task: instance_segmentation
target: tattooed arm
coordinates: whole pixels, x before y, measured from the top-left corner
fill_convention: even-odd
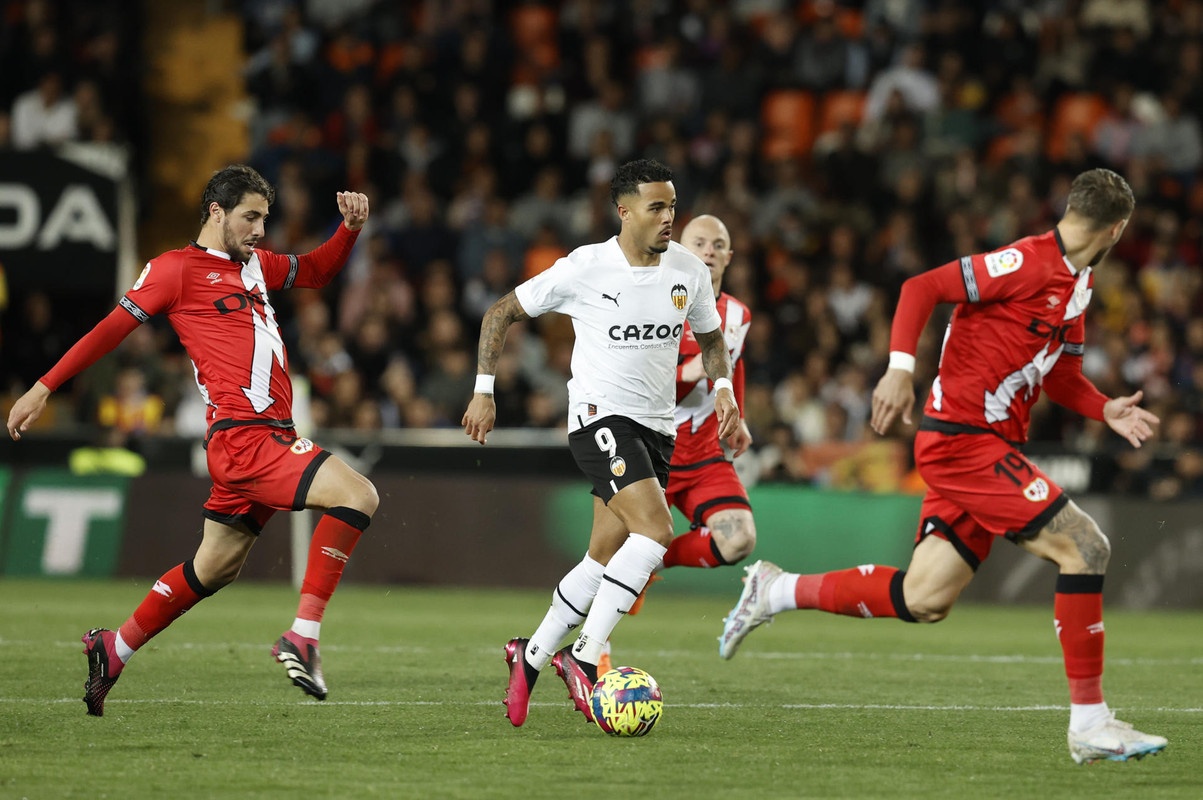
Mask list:
[[[731,388],[732,369],[730,356],[722,329],[719,328],[707,333],[694,333],[702,352],[702,361],[708,378],[712,381],[726,379],[728,385],[716,393],[715,407],[719,430],[718,437],[721,441],[736,432],[740,423],[740,414]]]
[[[509,326],[515,322],[532,318],[522,308],[512,290],[494,303],[482,319],[478,353],[478,375],[494,376]],[[496,408],[492,392],[476,391],[461,421],[467,435],[482,445],[486,443],[487,434],[493,429],[496,417]]]

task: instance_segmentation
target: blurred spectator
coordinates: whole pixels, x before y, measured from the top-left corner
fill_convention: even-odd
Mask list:
[[[1203,136],[1200,131],[1200,123],[1195,111],[1183,108],[1179,97],[1171,93],[1161,95],[1161,115],[1136,131],[1132,147],[1134,155],[1152,160],[1156,168],[1165,171],[1176,180],[1188,186],[1193,183],[1203,158]]]
[[[897,91],[904,109],[913,113],[923,113],[936,108],[940,101],[939,87],[935,76],[926,66],[926,49],[916,41],[902,47],[897,64],[878,74],[869,84],[864,114],[866,121],[872,122],[881,119],[886,113],[892,96]]]
[[[117,374],[113,392],[101,397],[97,411],[97,421],[103,427],[111,429],[118,437],[110,440],[110,444],[121,443],[127,445],[139,438],[157,433],[164,414],[164,400],[148,390],[146,375],[136,367],[126,367]]]
[[[12,106],[11,125],[11,138],[13,147],[19,150],[28,150],[40,147],[55,145],[76,139],[79,133],[75,99],[67,92],[62,74],[56,70],[49,70],[38,78],[36,87],[18,95]]]
[[[56,313],[49,295],[43,292],[33,292],[24,297],[18,318],[13,321],[12,333],[4,338],[5,389],[10,392],[21,394],[34,385],[58,360],[72,341],[71,333],[62,319]]]
[[[622,84],[614,80],[608,80],[600,86],[596,98],[575,104],[569,113],[568,152],[571,157],[582,160],[587,158],[597,133],[602,130],[609,132],[613,149],[618,158],[625,159],[633,152],[636,132],[636,117],[628,106],[627,94]]]
[[[1042,403],[1035,431],[1051,442],[1090,451],[1097,467],[1091,488],[1189,496],[1196,471],[1182,430],[1203,425],[1203,183],[1199,110],[1203,105],[1203,53],[1199,2],[1156,4],[1142,0],[967,4],[923,0],[686,2],[534,4],[552,11],[550,36],[529,46],[507,16],[512,4],[422,3],[418,14],[404,4],[258,1],[236,4],[247,22],[245,77],[254,102],[251,160],[278,186],[278,201],[267,232],[278,249],[303,252],[325,226],[311,199],[344,185],[370,187],[376,227],[362,242],[339,283],[282,300],[297,306],[285,335],[298,372],[310,376],[321,422],[368,429],[449,424],[462,412],[462,376],[472,374],[472,341],[482,309],[525,277],[547,268],[579,241],[607,238],[616,228],[607,185],[616,165],[633,156],[657,157],[677,172],[678,228],[699,212],[727,218],[738,257],[727,282],[757,313],[746,343],[746,411],[772,479],[889,484],[892,441],[863,440],[862,410],[888,350],[889,308],[904,278],[1055,224],[1073,173],[1102,163],[1126,175],[1139,199],[1127,236],[1095,270],[1094,311],[1088,323],[1084,370],[1108,394],[1128,393],[1143,385],[1174,421],[1153,454],[1124,452],[1105,429]],[[100,141],[137,137],[137,55],[122,4],[107,0],[28,0],[12,5],[0,38],[0,143],[21,141],[15,103],[49,69],[63,76],[54,107],[37,92],[38,113],[74,101],[74,139]],[[509,425],[560,426],[568,330],[545,320],[511,329],[513,358],[498,365]],[[766,91],[807,91],[817,122],[833,94],[863,89],[863,119],[853,114],[799,134],[812,150],[781,157],[762,148]],[[25,298],[16,295],[5,320],[4,373],[9,386],[39,377],[37,337],[13,339]],[[946,315],[940,312],[921,338],[917,382],[931,381]],[[131,357],[117,356],[79,399],[78,418],[93,418],[97,393]],[[1103,99],[1102,120],[1059,121],[1061,100]],[[815,470],[797,449],[836,441],[847,452]],[[151,388],[173,410],[177,368],[172,365]]]

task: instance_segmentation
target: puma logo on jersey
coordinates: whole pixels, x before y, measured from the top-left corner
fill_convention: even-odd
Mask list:
[[[619,307],[618,297],[621,295],[621,292],[614,296],[610,296],[609,294],[603,292],[601,295],[603,299],[607,299],[613,301],[616,307]]]

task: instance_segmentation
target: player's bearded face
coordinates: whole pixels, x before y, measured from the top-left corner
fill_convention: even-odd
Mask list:
[[[224,251],[233,259],[245,263],[252,257],[255,246],[263,238],[265,231],[265,221],[267,214],[267,201],[261,196],[256,194],[247,196],[225,216],[222,222],[222,238]]]

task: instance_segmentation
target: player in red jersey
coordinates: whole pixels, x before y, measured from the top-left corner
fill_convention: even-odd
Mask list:
[[[1068,740],[1071,757],[1078,763],[1136,758],[1163,750],[1167,739],[1142,733],[1115,719],[1102,694],[1103,651],[1102,588],[1111,546],[1095,522],[1017,448],[1027,440],[1030,410],[1043,389],[1054,402],[1104,423],[1138,448],[1160,420],[1139,406],[1142,394],[1108,399],[1080,372],[1085,337],[1084,314],[1092,292],[1092,269],[1121,237],[1135,205],[1131,189],[1121,176],[1103,168],[1078,174],[1070,188],[1065,215],[1051,232],[1023,239],[995,252],[964,257],[905,282],[892,325],[890,366],[873,393],[871,427],[884,435],[899,417],[909,425],[914,396],[912,375],[918,338],[937,302],[957,303],[947,331],[939,367],[915,441],[916,466],[927,485],[912,559],[906,571],[874,564],[817,575],[790,574],[764,560],[750,566],[743,593],[725,623],[719,654],[729,659],[746,635],[782,610],[815,609],[858,617],[895,617],[912,623],[943,620],[1000,535],[1059,567],[1053,610],[1069,683],[1071,706]]]
[[[379,504],[375,486],[346,463],[296,433],[291,417],[292,392],[287,357],[268,291],[296,287],[318,288],[326,284],[341,270],[370,212],[367,196],[349,191],[336,194],[343,221],[329,240],[307,255],[281,255],[257,249],[275,193],[271,185],[250,167],[235,165],[216,172],[204,190],[201,205],[201,231],[194,243],[151,260],[115,309],[69,350],[58,363],[12,407],[6,427],[16,441],[44,411],[50,393],[119,344],[132,330],[156,314],[164,312],[193,363],[198,387],[207,404],[207,462],[213,486],[203,509],[203,538],[193,558],[165,573],[118,631],[94,628],[83,637],[89,668],[84,697],[89,715],[102,716],[105,698],[134,652],[201,600],[235,580],[261,530],[276,510],[324,509],[313,534],[298,610],[292,627],[279,638],[272,651],[294,684],[319,701],[327,696],[318,649],[320,622],[352,551]]]
[[[674,537],[664,557],[664,566],[712,567],[736,563],[751,553],[757,537],[747,494],[719,441],[714,406],[715,390],[702,369],[700,350],[688,326],[681,343],[677,376],[676,439],[666,494],[670,504],[675,506],[691,521],[690,531]],[[721,220],[708,214],[693,218],[682,232],[681,242],[708,265],[724,334],[734,367],[734,392],[737,403],[742,410],[745,372],[741,356],[751,317],[748,307],[720,289],[722,278],[733,257],[729,232]],[[725,441],[736,458],[749,448],[753,438],[742,415],[737,431]]]

